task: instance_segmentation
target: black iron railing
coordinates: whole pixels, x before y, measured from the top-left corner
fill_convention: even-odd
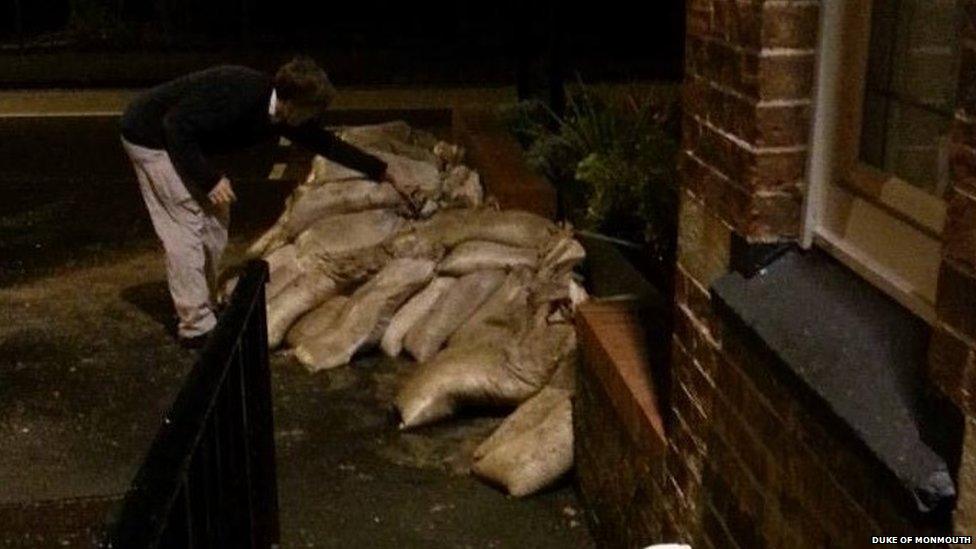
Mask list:
[[[196,547],[203,548],[266,548],[279,543],[279,532],[270,377],[266,331],[265,286],[268,275],[266,262],[250,262],[213,334],[171,408],[108,533],[105,546],[117,548]]]

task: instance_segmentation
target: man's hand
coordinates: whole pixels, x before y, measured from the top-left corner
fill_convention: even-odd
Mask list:
[[[208,195],[209,198],[214,205],[228,205],[236,200],[236,196],[233,191],[230,180],[226,177],[222,177],[220,181],[213,188]]]
[[[385,173],[381,176],[380,180],[381,184],[383,182],[389,183],[395,187],[399,188],[397,179],[391,170],[387,169]]]

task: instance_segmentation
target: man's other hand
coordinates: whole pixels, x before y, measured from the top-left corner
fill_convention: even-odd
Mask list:
[[[208,194],[209,198],[214,205],[228,205],[236,200],[236,196],[233,191],[231,183],[227,177],[223,177],[213,188]]]

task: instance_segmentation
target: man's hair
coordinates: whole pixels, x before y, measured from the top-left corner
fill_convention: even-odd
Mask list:
[[[278,70],[274,78],[274,85],[278,99],[290,103],[293,108],[305,111],[309,118],[314,118],[320,116],[332,102],[337,94],[326,73],[313,59],[307,56],[296,56]]]

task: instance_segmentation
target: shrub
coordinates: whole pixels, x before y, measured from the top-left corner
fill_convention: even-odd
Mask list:
[[[566,114],[560,117],[539,102],[524,102],[509,108],[505,115],[511,130],[527,147],[526,155],[529,163],[557,185],[568,206],[567,215],[573,223],[581,227],[648,244],[660,255],[666,256],[673,252],[676,217],[676,156],[678,149],[678,103],[672,89],[630,90],[619,92],[590,88],[581,84],[570,94]]]

